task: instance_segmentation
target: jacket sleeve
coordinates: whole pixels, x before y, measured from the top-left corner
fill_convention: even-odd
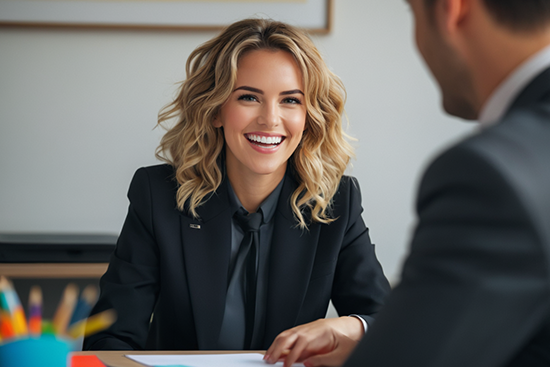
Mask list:
[[[487,158],[468,145],[460,145],[445,153],[430,166],[422,180],[417,207],[419,220],[402,274],[402,281],[390,295],[374,326],[367,334],[345,365],[346,367],[365,366],[482,367],[501,366],[522,347],[543,323],[549,306],[546,266],[540,240],[517,191],[501,171]]]
[[[157,299],[159,278],[158,261],[158,250],[154,238],[151,211],[152,199],[148,175],[146,169],[140,169],[135,174],[129,189],[128,196],[130,203],[128,213],[107,271],[100,280],[100,297],[92,312],[94,314],[107,309],[114,309],[117,314],[117,321],[107,330],[86,338],[83,346],[83,350],[135,350],[144,349],[148,333],[151,316]]]
[[[352,177],[346,177],[342,184],[346,185],[346,189],[341,191],[339,199],[345,202],[349,212],[340,214],[341,218],[348,217],[342,245],[338,258],[331,297],[334,305],[338,312],[342,316],[354,314],[364,319],[370,327],[374,319],[374,316],[383,305],[385,297],[390,289],[389,283],[376,256],[374,246],[371,241],[366,227],[361,215],[362,211],[360,187],[356,179]]]

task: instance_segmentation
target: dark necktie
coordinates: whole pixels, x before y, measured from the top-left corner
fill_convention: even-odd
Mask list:
[[[258,231],[262,221],[262,212],[248,214],[245,210],[241,208],[235,214],[237,221],[243,230],[244,236],[239,248],[237,257],[246,256],[244,265],[245,269],[244,283],[245,297],[245,336],[244,349],[250,349],[252,337],[254,329],[256,294],[258,253],[259,241]],[[234,269],[231,269],[230,276],[233,274]]]

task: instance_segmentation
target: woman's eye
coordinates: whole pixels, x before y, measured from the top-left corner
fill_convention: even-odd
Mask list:
[[[293,97],[288,97],[290,98],[286,98],[282,101],[285,103],[294,104],[299,104],[303,103],[297,98]]]
[[[239,96],[238,100],[247,101],[252,101],[250,102],[257,101],[257,98],[253,95],[248,94],[244,94],[244,95]]]

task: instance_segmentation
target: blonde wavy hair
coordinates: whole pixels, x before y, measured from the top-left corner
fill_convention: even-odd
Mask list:
[[[308,228],[305,214],[308,209],[311,221],[328,223],[334,220],[330,215],[330,206],[346,168],[353,154],[353,150],[342,127],[342,119],[346,95],[344,86],[338,77],[329,70],[318,50],[305,32],[287,24],[267,19],[247,19],[232,24],[216,37],[200,46],[191,53],[186,64],[186,80],[182,82],[176,99],[160,111],[158,122],[161,126],[170,120],[176,120],[175,125],[167,129],[156,151],[156,157],[170,164],[175,168],[175,177],[179,185],[177,192],[177,205],[180,210],[188,210],[194,217],[198,217],[196,209],[216,191],[223,179],[223,161],[224,138],[222,129],[215,128],[212,122],[218,111],[233,91],[236,79],[239,59],[248,52],[256,50],[282,50],[292,54],[302,73],[307,114],[304,133],[301,142],[289,160],[294,175],[299,185],[291,197],[291,207],[300,228]]]

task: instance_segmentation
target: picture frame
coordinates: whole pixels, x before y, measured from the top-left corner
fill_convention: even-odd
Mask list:
[[[131,0],[0,0],[0,26],[63,27],[157,29],[176,30],[218,30],[238,20],[250,17],[263,17],[283,21],[305,29],[312,33],[329,33],[332,27],[333,0]]]

